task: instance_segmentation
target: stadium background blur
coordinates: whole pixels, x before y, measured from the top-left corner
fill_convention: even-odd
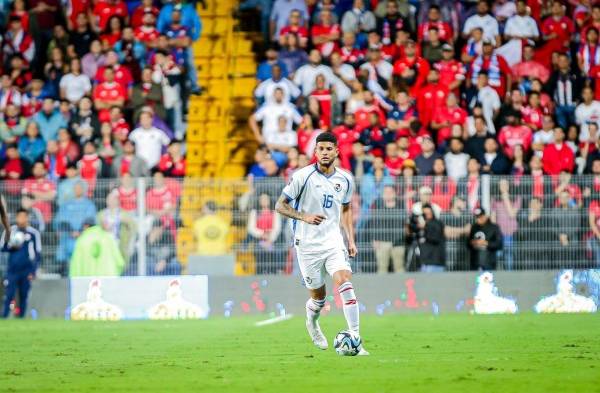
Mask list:
[[[186,274],[189,256],[234,255],[236,274],[297,274],[287,223],[274,212],[274,202],[294,170],[311,163],[314,140],[320,132],[334,132],[340,143],[339,166],[353,172],[358,185],[354,202],[359,252],[354,268],[361,273],[418,270],[418,263],[403,263],[418,244],[437,250],[429,263],[447,270],[473,270],[481,266],[472,262],[469,242],[476,209],[483,209],[499,227],[502,246],[490,253],[497,269],[590,268],[600,265],[600,107],[598,34],[600,6],[588,1],[332,1],[270,0],[182,2],[16,0],[1,2],[2,68],[0,95],[0,120],[2,192],[11,212],[21,206],[31,210],[33,223],[43,235],[44,255],[39,276],[68,275],[80,235],[89,228],[112,235],[122,257],[106,261],[120,275]],[[433,204],[444,227],[440,244],[430,244],[420,229],[410,230],[423,202]],[[71,275],[98,274],[84,269]]]

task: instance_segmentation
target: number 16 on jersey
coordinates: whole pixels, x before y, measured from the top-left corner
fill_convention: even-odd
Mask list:
[[[333,204],[333,195],[329,194],[323,194],[323,208],[331,208]]]

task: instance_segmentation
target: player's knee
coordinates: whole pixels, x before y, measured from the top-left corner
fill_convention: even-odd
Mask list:
[[[352,280],[352,274],[350,271],[344,270],[342,271],[338,271],[334,276],[335,285],[339,287],[341,285]]]

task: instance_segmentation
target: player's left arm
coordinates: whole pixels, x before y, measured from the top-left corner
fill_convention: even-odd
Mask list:
[[[346,203],[342,205],[342,227],[346,234],[348,241],[348,250],[349,256],[353,258],[357,255],[357,248],[355,243],[354,236],[353,216],[351,203]]]

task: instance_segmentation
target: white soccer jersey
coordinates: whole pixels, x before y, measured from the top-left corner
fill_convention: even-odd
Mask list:
[[[340,225],[343,205],[350,203],[354,187],[354,181],[351,175],[342,169],[336,168],[334,173],[328,176],[319,171],[316,164],[297,170],[293,175],[289,183],[284,187],[283,192],[292,206],[297,210],[309,214],[323,214],[327,218],[319,225],[313,225],[295,219],[292,224],[295,245],[302,249],[313,251],[327,250],[339,246],[343,247],[343,237]]]

